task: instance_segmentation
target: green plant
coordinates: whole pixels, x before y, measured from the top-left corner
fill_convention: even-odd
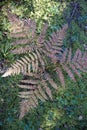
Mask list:
[[[73,57],[71,49],[64,49],[62,48],[63,44],[63,40],[65,36],[68,26],[66,23],[61,29],[57,31],[52,33],[48,40],[46,38],[46,33],[48,26],[49,25],[45,24],[40,34],[38,36],[36,33],[36,25],[34,21],[30,19],[22,19],[22,20],[15,15],[14,15],[9,11],[7,12],[7,16],[11,24],[10,37],[12,37],[16,39],[12,44],[13,46],[13,50],[12,48],[11,53],[17,54],[19,55],[20,53],[20,59],[17,60],[5,73],[2,77],[6,77],[10,75],[20,74],[21,73],[22,74],[24,78],[20,81],[19,88],[23,89],[23,91],[18,93],[20,98],[21,96],[22,100],[20,104],[21,108],[20,117],[19,116],[20,120],[29,110],[30,109],[37,106],[38,104],[38,99],[42,100],[43,101],[50,99],[52,100],[52,88],[56,89],[57,91],[58,87],[58,84],[54,81],[51,73],[56,73],[63,87],[64,85],[65,87],[64,73],[67,73],[70,78],[75,82],[76,82],[76,76],[77,74],[80,78],[81,76],[80,71],[85,72],[87,71],[87,52],[81,52],[78,48],[75,53]]]

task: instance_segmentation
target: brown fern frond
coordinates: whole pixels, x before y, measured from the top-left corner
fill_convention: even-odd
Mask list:
[[[20,104],[20,114],[19,119],[22,119],[25,115],[30,109],[30,105],[28,101],[29,100],[22,100],[22,102]]]
[[[29,39],[18,39],[20,40],[16,40],[10,44],[15,45],[19,45],[22,44],[20,45],[29,44],[30,40],[29,42]]]
[[[45,77],[46,79],[50,84],[53,88],[57,90],[58,88],[57,84],[55,83],[48,73],[45,73]]]
[[[42,78],[39,76],[39,79],[35,79],[37,78],[30,80],[32,79],[27,78],[29,79],[21,80],[21,81],[19,85],[18,84],[19,88],[21,88],[26,89],[30,91],[25,91],[19,92],[19,96],[22,98],[26,98],[24,99],[29,98],[32,94],[36,94],[34,95],[38,98],[36,99],[39,99],[43,101],[48,100],[48,98],[49,97],[50,98],[52,99],[52,95],[51,91],[46,82],[47,80],[40,79]],[[48,82],[50,82],[49,80]],[[47,94],[48,96],[47,98]]]
[[[38,60],[36,59],[35,58],[36,53],[35,55],[33,51],[33,55],[32,53],[27,56],[23,56],[25,57],[20,59],[22,60],[18,60],[12,65],[11,66],[2,77],[6,77],[6,76],[18,74],[23,73],[23,74],[29,72],[27,73],[31,72],[29,73],[33,72],[37,72],[38,70],[38,65],[40,64],[37,64]],[[31,68],[32,66],[32,70]]]
[[[38,104],[36,104],[36,100],[38,99],[34,98],[34,95],[33,98],[32,97],[30,101],[28,100],[22,100],[20,103],[20,114],[19,119],[22,119],[29,110],[36,107]],[[35,101],[35,102],[34,103],[34,101]],[[38,103],[38,102],[37,101],[37,103]]]
[[[73,60],[74,62],[78,60],[79,53],[81,56],[81,52],[80,49],[77,49],[77,50],[73,58]]]
[[[42,86],[38,85],[38,88],[39,92],[43,98],[42,100],[45,99],[44,101],[48,99],[46,94],[45,93],[45,92]]]
[[[67,65],[65,65],[63,64],[62,66],[64,70],[65,71],[66,71],[68,75],[69,75],[72,80],[76,82],[74,75]]]
[[[21,80],[22,83],[32,84],[35,85],[33,84],[38,84],[39,80]]]
[[[36,85],[17,85],[21,88],[25,88],[27,89],[34,90],[36,87]]]
[[[60,67],[56,67],[56,73],[57,73],[59,78],[62,85],[63,86],[65,86],[64,76],[62,72],[62,69]]]
[[[62,71],[62,69],[66,72],[73,81],[76,82],[76,80],[74,74],[74,73],[80,77],[81,77],[80,71],[85,72],[87,71],[87,62],[84,61],[87,56],[87,53],[82,54],[82,53],[78,48],[74,56],[72,56],[72,52],[70,47],[69,52],[68,49],[66,49],[62,56],[62,58],[60,60],[60,64],[62,67],[61,71],[59,67],[56,68],[56,70],[59,76],[60,80],[63,86],[65,84],[64,81],[64,77]]]
[[[10,37],[17,38],[17,40],[12,43],[14,49],[13,50],[12,48],[11,53],[16,54],[25,54],[29,52],[32,52],[33,50],[33,46],[35,49],[35,45],[30,45],[34,40],[34,39],[36,36],[36,24],[34,20],[30,19],[22,19],[18,18],[15,14],[12,14],[8,9],[7,11],[8,16],[7,14],[7,16],[9,21],[11,25],[9,29],[10,31]],[[15,46],[15,49],[14,46],[15,45],[19,45],[19,46],[20,47],[17,47]],[[20,45],[24,45],[26,46],[20,46]],[[32,61],[32,65],[34,64]],[[27,43],[29,45],[26,45]]]
[[[18,15],[12,14],[13,13],[9,10],[7,10],[7,15],[8,19],[10,22],[14,22],[16,25],[16,23],[20,25],[21,24],[21,20],[16,16]]]
[[[66,25],[62,27],[63,28],[58,31],[53,33],[49,39],[50,40],[47,40],[44,44],[44,48],[42,50],[43,53],[49,57],[50,57],[50,58],[54,64],[55,63],[58,62],[58,56],[56,55],[61,54],[63,42],[66,32],[66,30],[68,27],[67,23]]]
[[[33,90],[29,91],[27,91],[19,92],[19,97],[24,98],[25,98],[25,99],[30,97],[33,93]]]
[[[43,97],[41,93],[40,95],[40,90],[39,92],[37,88],[34,92],[35,96],[40,100],[44,102],[47,98],[48,97]]]
[[[23,54],[33,51],[33,46],[26,45],[28,46],[17,48],[16,49],[9,51],[13,54]]]
[[[75,66],[79,69],[84,72],[87,70],[87,52],[86,52],[83,54],[78,48],[76,52],[76,53],[72,60]]]
[[[42,80],[42,84],[44,87],[44,91],[45,89],[46,93],[51,100],[52,100],[53,96],[52,98],[52,93],[50,87],[49,89],[48,84],[44,81],[46,80]]]
[[[20,119],[24,117],[27,112],[32,108],[36,107],[38,104],[38,99],[42,100],[43,101],[47,100],[47,97],[43,90],[40,86],[38,86],[38,90],[36,89],[33,91],[32,92],[33,94],[30,93],[30,94],[26,92],[27,93],[24,93],[22,92],[20,97],[23,98],[24,101],[21,102],[23,102],[27,100],[26,105],[25,103],[21,103],[20,108],[20,118],[19,116]],[[24,107],[25,104],[25,109]],[[24,96],[24,94],[25,94],[25,95]],[[27,94],[28,94],[28,95],[27,96]]]
[[[61,59],[60,60],[61,64],[62,63],[66,62],[67,58],[66,60],[67,57],[68,49],[66,48],[62,55]]]
[[[35,37],[36,25],[35,21],[30,19],[19,19],[16,15],[11,13],[11,12],[7,10],[7,15],[8,19],[11,24],[11,27],[9,28],[10,30],[10,36],[16,38],[25,38],[29,40],[30,41],[32,41],[34,38]],[[15,45],[17,43],[16,41]]]
[[[48,26],[48,24],[44,24],[43,28],[42,28],[41,32],[38,37],[37,42],[39,44],[40,44],[44,43],[45,39]]]
[[[24,78],[22,79],[18,85],[20,91],[18,96],[21,98],[20,109],[20,119],[23,118],[26,113],[31,109],[37,107],[38,103],[38,99],[44,101],[48,100],[48,99],[52,100],[53,99],[52,92],[54,90],[58,90],[58,84],[53,80],[52,75],[48,74],[50,67],[50,72],[52,67],[52,72],[56,72],[60,81],[63,87],[64,85],[65,87],[64,73],[66,72],[71,79],[76,83],[76,79],[75,74],[80,77],[81,77],[81,75],[80,71],[85,72],[87,72],[87,52],[83,53],[78,48],[77,50],[74,56],[73,56],[71,48],[69,50],[67,49],[66,48],[64,52],[62,47],[64,38],[67,30],[68,26],[67,24],[62,27],[62,29],[52,33],[48,40],[44,37],[46,37],[46,31],[49,25],[45,24],[40,34],[36,34],[36,24],[34,20],[28,19],[21,19],[14,15],[9,11],[8,12],[8,17],[10,24],[11,22],[10,32],[10,36],[16,39],[17,40],[12,43],[12,45],[14,49],[10,51],[12,52],[10,53],[19,54],[23,54],[24,56],[19,59],[12,65],[11,66],[2,76],[3,77],[10,76],[8,75],[22,74]]]
[[[42,75],[44,74],[39,75],[38,73],[38,79],[37,76],[35,77],[36,74],[35,73],[33,77],[29,76],[28,75],[27,79],[21,80],[20,84],[19,85],[18,84],[19,88],[23,89],[23,91],[19,92],[19,97],[22,98],[23,102],[26,101],[27,101],[27,104],[23,103],[25,104],[25,109],[23,108],[23,104],[19,107],[21,107],[20,117],[22,118],[26,113],[26,112],[32,108],[36,107],[38,104],[38,99],[42,100],[43,101],[48,100],[50,97],[51,101],[53,99],[52,92],[50,88],[49,86],[48,88],[48,83],[50,83],[53,88],[56,89],[57,89],[57,86],[51,78],[49,74],[46,74],[44,78],[44,76]],[[30,105],[29,107],[26,105]],[[43,79],[45,78],[46,80]],[[49,77],[47,78],[46,77]]]
[[[65,37],[66,31],[68,27],[68,24],[66,24],[61,28],[63,29],[61,29],[56,32],[54,32],[51,34],[51,38],[49,38],[49,42],[54,45],[59,46],[63,45],[63,41]]]
[[[45,70],[45,63],[43,59],[43,57],[40,51],[38,50],[36,50],[37,56],[41,65],[43,70]]]

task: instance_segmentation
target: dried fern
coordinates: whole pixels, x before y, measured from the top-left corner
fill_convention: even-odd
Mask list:
[[[62,70],[58,70],[62,72],[60,72],[61,74],[62,75],[58,74],[60,75],[58,76],[62,78],[61,82],[64,86],[64,77],[63,76],[62,69],[65,71],[74,82],[76,82],[75,76],[74,73],[80,77],[81,77],[80,71],[85,72],[87,72],[87,61],[86,63],[87,59],[87,55],[84,53],[83,55],[82,52],[78,49],[77,49],[75,54],[73,55],[75,56],[72,56],[72,52],[70,48],[68,52],[68,49],[66,49],[62,56],[63,58],[60,59],[60,65],[62,66],[61,69]]]
[[[36,25],[34,21],[30,19],[20,19],[15,15],[14,15],[9,11],[7,12],[8,16],[7,16],[11,24],[10,35],[11,37],[16,38],[16,40],[12,42],[12,46],[16,48],[11,50],[11,53],[16,54],[25,54],[22,58],[20,55],[20,59],[19,59],[1,76],[4,77],[21,73],[23,75],[24,79],[22,79],[18,85],[18,86],[23,91],[19,92],[19,96],[22,100],[20,103],[20,119],[23,118],[26,113],[31,109],[37,107],[38,103],[38,99],[42,100],[43,101],[48,100],[52,100],[53,99],[52,95],[52,91],[51,86],[54,90],[58,90],[58,86],[56,82],[54,81],[52,77],[47,71],[50,67],[51,70],[51,64],[53,68],[52,70],[57,73],[59,79],[63,87],[65,84],[64,75],[63,71],[65,71],[72,80],[76,82],[75,74],[81,77],[80,71],[85,72],[87,72],[87,52],[83,53],[78,49],[77,50],[73,57],[71,49],[65,49],[65,51],[62,50],[63,40],[65,36],[68,25],[66,24],[59,30],[57,32],[53,32],[51,36],[50,36],[48,40],[44,37],[46,37],[46,31],[48,27],[46,23],[43,27],[40,34],[38,36],[36,33]]]
[[[36,27],[36,24],[34,20],[28,19],[22,19],[22,20],[18,18],[14,13],[14,15],[9,11],[7,11],[8,16],[7,14],[8,20],[9,20],[11,24],[10,31],[11,32],[10,35],[11,37],[18,38],[27,38],[24,40],[28,39],[28,41],[32,41],[30,40],[34,39]],[[17,40],[16,43],[17,45]]]
[[[19,97],[23,99],[21,103],[20,102],[21,106],[21,110],[20,117],[19,116],[20,120],[25,114],[28,110],[26,108],[28,107],[28,109],[30,109],[37,106],[38,104],[38,99],[42,100],[43,101],[50,99],[52,100],[52,93],[51,89],[48,85],[48,82],[54,89],[58,89],[57,85],[55,83],[51,78],[49,75],[49,74],[46,73],[43,77],[43,74],[37,74],[39,75],[34,74],[32,78],[32,76],[28,76],[27,79],[21,80],[19,85],[17,86],[22,89],[24,90],[20,92],[19,93]],[[23,102],[26,102],[27,100],[28,104],[26,103],[23,104]],[[47,77],[48,77],[46,81],[45,78]],[[30,106],[28,106],[26,105],[30,104]],[[25,109],[24,107],[25,106]]]
[[[23,58],[22,56],[21,59],[16,61],[12,66],[11,64],[11,66],[2,77],[5,77],[11,75],[18,74],[22,73],[23,74],[29,73],[28,74],[32,73],[36,73],[39,72],[39,65],[41,68],[41,65],[43,70],[43,65],[44,64],[45,65],[43,61],[43,63],[42,65],[42,61],[38,50],[35,51],[37,52],[33,52],[29,53],[26,57],[26,54]]]
[[[52,62],[55,63],[58,61],[58,58],[57,54],[61,54],[63,42],[67,28],[68,28],[68,26],[66,23],[62,28],[62,29],[56,32],[53,32],[51,36],[51,38],[50,36],[48,41],[47,39],[45,43],[42,44],[44,44],[44,48],[42,48],[42,52],[46,55],[51,58]]]

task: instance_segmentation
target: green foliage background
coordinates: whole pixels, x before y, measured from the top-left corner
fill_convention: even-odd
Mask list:
[[[66,74],[66,78],[65,76],[66,83],[66,87],[64,89],[58,82],[59,86],[59,89],[57,93],[54,92],[54,99],[53,101],[43,102],[39,101],[39,106],[35,109],[30,112],[21,120],[18,119],[19,113],[19,102],[20,100],[18,96],[18,91],[17,84],[21,78],[21,76],[17,76],[5,78],[1,78],[1,75],[0,78],[0,129],[3,130],[87,130],[87,78],[87,74],[82,74],[82,79],[77,78],[77,83],[73,83]],[[1,11],[0,12],[0,65],[3,60],[9,61],[3,65],[3,68],[10,65],[17,57],[12,54],[10,54],[11,43],[12,39],[4,33],[4,32],[8,31],[9,27],[9,23],[6,17],[6,8],[9,8],[12,12],[16,14],[21,18],[30,18],[35,19],[37,26],[37,33],[40,33],[41,28],[45,22],[49,23],[48,35],[60,28],[64,23],[67,23],[71,15],[70,13],[73,9],[70,6],[71,1],[66,0],[65,2],[61,2],[58,0],[12,0],[14,1],[7,0],[9,1],[4,1],[0,2]],[[77,48],[79,48],[83,51],[87,50],[87,2],[84,0],[79,0],[78,2],[80,7],[80,11],[79,16],[77,13],[77,16],[73,17],[70,26],[68,30],[67,35],[64,41],[64,48],[67,47],[72,47],[73,53],[74,53]],[[75,0],[73,1],[76,2]]]

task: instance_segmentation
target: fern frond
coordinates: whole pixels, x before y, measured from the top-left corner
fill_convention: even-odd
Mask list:
[[[36,85],[18,85],[18,87],[22,88],[31,89],[29,90],[34,90],[36,87]]]
[[[38,86],[39,93],[43,96],[41,97],[45,97],[43,98],[47,100],[48,99],[46,94],[45,93],[44,88],[43,90],[44,85],[43,87],[39,85]]]
[[[38,37],[37,42],[39,44],[40,44],[44,43],[45,39],[48,26],[48,24],[44,24],[43,28],[42,28],[41,32]]]
[[[73,57],[72,61],[75,66],[80,70],[83,72],[86,72],[87,70],[87,52],[83,53],[78,49],[77,50],[74,57]]]
[[[41,79],[39,75],[39,79],[38,80],[36,79],[33,80],[29,79],[21,80],[20,84],[18,85],[20,89],[21,88],[26,89],[30,91],[27,91],[19,92],[19,96],[22,98],[26,98],[25,99],[30,97],[32,93],[33,94],[36,94],[34,95],[38,98],[36,99],[39,99],[43,101],[47,100],[49,96],[49,98],[53,99],[52,98],[52,94],[50,89],[47,84],[45,80]],[[48,95],[48,97],[46,96]]]
[[[56,32],[54,32],[51,34],[51,38],[49,38],[50,45],[51,44],[55,46],[62,46],[63,45],[63,41],[65,37],[67,28],[68,28],[68,24],[65,24],[61,29]]]
[[[27,73],[31,72],[29,73],[33,72],[37,72],[38,70],[38,65],[40,64],[37,64],[38,60],[36,59],[35,59],[34,55],[37,55],[33,53],[35,52],[32,53],[34,54],[29,54],[28,56],[24,56],[24,58],[22,58],[19,60],[18,60],[12,65],[11,66],[6,72],[3,76],[2,74],[2,77],[6,77],[10,75],[13,75],[23,73],[23,74],[29,72]]]
[[[62,72],[62,69],[60,67],[56,67],[56,73],[57,73],[59,78],[62,85],[63,86],[65,86],[64,76]]]
[[[15,45],[19,45],[22,44],[20,45],[28,44],[30,42],[29,39],[18,39],[20,40],[16,40],[10,44]]]
[[[13,23],[18,25],[19,24],[20,25],[21,24],[21,20],[16,16],[18,15],[12,14],[13,13],[9,10],[7,10],[7,14],[8,20],[12,23],[13,21]]]
[[[20,102],[20,116],[19,116],[19,119],[22,119],[29,110],[35,107],[39,104],[36,104],[36,101],[38,99],[34,98],[34,95],[33,98],[31,98],[31,100],[29,101],[29,100],[23,100]],[[30,101],[32,101],[30,102]],[[34,102],[35,101],[35,102]],[[38,103],[38,102],[37,102]]]
[[[60,81],[64,87],[65,82],[64,84],[64,76],[62,72],[62,69],[66,72],[73,81],[76,82],[75,76],[74,73],[80,77],[81,77],[80,71],[85,72],[87,72],[87,62],[85,60],[87,56],[87,53],[85,53],[83,54],[78,48],[74,56],[73,57],[72,52],[70,48],[68,52],[68,49],[66,49],[62,56],[62,58],[60,60],[60,65],[62,66],[61,70],[60,67],[56,67],[56,71],[58,75],[58,76],[60,79]]]
[[[78,49],[77,50],[74,56],[73,57],[72,51],[71,49],[67,49],[63,52],[62,46],[63,42],[68,26],[67,24],[63,26],[59,31],[53,32],[49,38],[45,40],[46,32],[48,26],[46,23],[38,37],[37,33],[36,35],[36,24],[34,20],[28,19],[20,19],[15,15],[14,15],[9,11],[6,13],[8,14],[8,18],[11,24],[10,32],[10,36],[17,39],[12,43],[14,50],[11,50],[11,53],[18,54],[25,54],[24,56],[19,59],[2,75],[2,77],[6,77],[6,76],[18,74],[22,73],[23,77],[24,75],[24,79],[22,79],[18,85],[19,89],[21,90],[18,95],[22,100],[20,104],[20,119],[23,118],[26,113],[31,109],[37,107],[38,103],[38,99],[44,101],[53,99],[52,92],[52,90],[58,90],[58,85],[53,79],[51,75],[47,72],[50,66],[48,62],[51,62],[51,65],[53,65],[53,69],[52,70],[56,72],[60,81],[63,87],[64,85],[65,87],[64,72],[66,72],[71,79],[76,83],[76,79],[75,74],[80,77],[81,77],[81,75],[80,71],[85,72],[87,72],[87,52],[83,53]]]
[[[12,14],[8,9],[7,11],[7,16],[9,21],[11,25],[9,29],[10,31],[10,37],[16,38],[20,38],[20,39],[13,43],[11,44],[24,44],[29,43],[34,40],[34,39],[36,35],[35,31],[36,33],[36,24],[34,20],[28,19],[20,19],[14,14]]]
[[[42,80],[42,84],[44,87],[44,89],[49,98],[52,100],[53,96],[52,98],[52,93],[50,88],[48,86],[47,82],[44,80]]]
[[[45,70],[45,63],[43,59],[43,57],[40,51],[38,50],[36,50],[37,56],[41,65],[43,70]]]
[[[27,46],[18,48],[15,49],[10,51],[12,54],[23,54],[33,51],[33,47],[28,45]]]
[[[50,36],[49,40],[47,40],[44,44],[44,48],[42,50],[43,53],[49,57],[50,57],[50,58],[54,64],[55,63],[58,61],[58,56],[56,55],[61,54],[63,42],[66,32],[66,30],[68,27],[67,23],[66,25],[63,26],[62,29],[59,30],[59,31],[52,33],[51,38]]]
[[[28,80],[28,84],[29,83],[27,86],[26,82],[27,84],[26,80],[24,80],[26,81],[22,80],[22,84],[24,83],[25,85],[19,85],[19,87],[25,89],[30,90],[28,91],[19,92],[19,97],[20,97],[24,100],[22,102],[26,101],[27,99],[27,103],[25,104],[24,102],[25,106],[25,110],[23,104],[24,103],[21,103],[20,108],[20,118],[19,116],[20,119],[23,118],[23,117],[26,113],[27,112],[32,108],[36,107],[38,104],[38,99],[42,100],[43,101],[47,100],[47,96],[43,90],[43,88],[39,85],[39,81],[37,85],[37,81],[35,85],[35,79],[33,83],[33,79],[32,81],[30,80]],[[28,105],[30,106],[27,106]]]
[[[44,78],[43,74],[39,75],[41,74],[38,74],[38,78],[34,76],[32,77],[33,76],[28,76],[27,79],[21,80],[20,85],[19,83],[18,87],[23,89],[23,91],[19,92],[19,97],[26,101],[27,99],[28,104],[32,104],[30,105],[32,106],[28,107],[25,106],[28,110],[37,106],[38,104],[38,99],[42,100],[43,101],[48,100],[50,97],[51,101],[53,99],[52,94],[51,88],[49,87],[48,86],[48,82],[54,89],[58,89],[57,88],[56,82],[55,84],[54,82],[51,78],[49,74],[46,73]],[[24,116],[26,112],[27,111],[26,109],[24,114],[23,110],[23,106],[21,105],[22,108],[21,109],[20,118],[22,114],[22,118]],[[45,77],[46,79],[46,80],[44,79]],[[34,75],[36,75],[35,73]],[[23,114],[22,113],[23,111]]]
[[[46,79],[53,88],[57,90],[58,88],[57,84],[55,83],[48,73],[46,73],[45,76]]]
[[[21,59],[16,61],[12,66],[11,64],[11,66],[2,76],[2,77],[6,77],[11,75],[20,74],[20,73],[25,74],[27,73],[30,74],[33,72],[33,73],[37,73],[41,71],[43,72],[45,69],[45,64],[41,57],[41,54],[40,53],[36,48],[35,52],[33,51],[29,53],[28,53],[27,57],[26,54],[23,58],[22,56]]]

